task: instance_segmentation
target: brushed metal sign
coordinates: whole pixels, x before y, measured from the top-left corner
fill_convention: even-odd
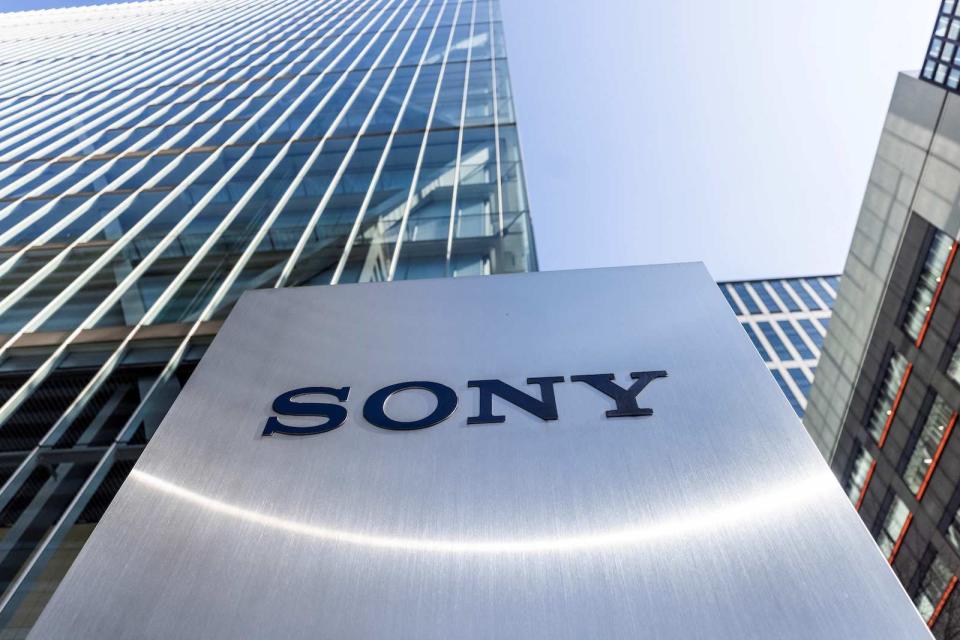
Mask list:
[[[678,265],[279,290],[244,295],[34,628],[30,638],[497,638],[922,639],[931,636],[702,265]],[[618,405],[607,382],[625,390],[638,384],[636,409]]]

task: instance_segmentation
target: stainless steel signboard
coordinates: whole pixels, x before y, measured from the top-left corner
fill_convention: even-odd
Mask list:
[[[701,264],[678,265],[252,292],[242,298],[40,619],[32,638],[514,638],[907,639],[931,636]]]

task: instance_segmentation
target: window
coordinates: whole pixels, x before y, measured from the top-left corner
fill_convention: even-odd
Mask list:
[[[934,557],[932,562],[925,572],[920,584],[919,590],[914,599],[914,603],[924,620],[930,620],[936,609],[937,605],[946,593],[954,577],[939,554]]]
[[[879,391],[869,418],[868,430],[872,437],[878,442],[882,440],[888,419],[893,413],[901,385],[905,383],[905,377],[907,373],[908,364],[905,358],[900,354],[895,352],[891,357],[885,373],[880,385]]]
[[[960,384],[960,346],[954,350],[947,368],[946,375],[952,380],[958,384]]]
[[[747,334],[765,362],[770,362],[771,358],[765,347],[763,345],[753,328],[748,324],[742,322],[742,325]]]
[[[769,322],[761,321],[756,324],[774,350],[780,360],[786,361],[793,360],[793,357],[779,336],[775,331],[773,327]]]
[[[950,21],[950,18],[947,16],[941,16],[938,20],[935,30],[935,35],[938,37],[942,37],[946,36]]]
[[[949,63],[953,58],[956,47],[955,43],[946,42],[943,47],[941,54],[941,60]]]
[[[742,313],[740,309],[738,304],[726,286],[722,285],[720,287],[721,291],[724,296],[736,315],[741,315]]]
[[[818,349],[822,348],[824,337],[816,328],[816,327],[812,321],[808,319],[800,319],[798,322],[810,339]]]
[[[818,310],[822,308],[821,306],[806,289],[800,279],[794,279],[789,281],[788,281],[794,291],[805,305],[807,305],[809,310]]]
[[[888,510],[882,526],[877,538],[878,545],[884,554],[889,558],[892,554],[897,542],[901,535],[907,523],[910,514],[909,510],[903,501],[894,494],[893,500]]]
[[[753,283],[753,289],[757,294],[770,313],[778,313],[782,311],[781,307],[777,303],[763,282]]]
[[[780,328],[797,351],[801,359],[808,360],[816,357],[812,351],[803,340],[799,333],[791,322],[787,320],[783,320],[778,322]]]
[[[903,323],[904,332],[913,339],[918,340],[943,274],[954,242],[947,234],[937,231],[926,254],[922,268],[909,303]]]
[[[799,402],[780,372],[772,369],[772,374],[786,397],[798,416],[803,418],[804,409],[800,402]]]
[[[808,396],[811,383],[801,368],[790,368],[788,372],[800,391],[804,398]]]
[[[802,310],[800,306],[795,300],[793,296],[789,293],[784,281],[773,281],[769,283],[780,299],[790,312]]]
[[[762,313],[761,309],[747,289],[747,286],[743,283],[738,283],[733,285],[736,292],[746,308],[749,314],[758,314]]]
[[[830,294],[820,281],[817,279],[809,279],[805,281],[814,291],[819,296],[821,300],[828,308],[832,308],[834,300],[834,296]]]
[[[960,509],[955,514],[946,531],[946,538],[957,551],[960,552]]]
[[[903,479],[914,494],[918,493],[925,480],[928,471],[934,463],[934,457],[951,420],[953,412],[943,399],[937,395],[924,422],[918,439],[911,453],[906,467],[903,473]]]
[[[939,37],[944,37],[947,33],[948,27],[950,22],[950,18],[946,16],[941,16],[938,20],[937,24],[935,28],[935,35]]]
[[[869,477],[874,463],[874,457],[862,446],[858,446],[858,451],[854,458],[850,469],[843,482],[843,487],[851,501],[856,505],[859,501]]]
[[[941,51],[943,44],[943,40],[940,38],[933,38],[930,46],[929,53],[930,57],[938,57]]]

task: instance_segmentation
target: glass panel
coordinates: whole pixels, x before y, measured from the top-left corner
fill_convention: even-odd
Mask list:
[[[758,295],[769,313],[780,313],[782,310],[779,304],[775,300],[769,291],[765,282],[753,282],[752,287],[753,291]]]
[[[893,500],[887,512],[877,538],[878,545],[885,556],[890,556],[907,520],[909,514],[909,510],[903,501],[894,494]]]
[[[805,279],[806,284],[811,288],[826,306],[828,308],[832,308],[834,301],[834,297],[823,285],[818,278]]]
[[[789,368],[788,372],[800,391],[804,399],[808,396],[811,384],[810,380],[801,368]]]
[[[780,372],[776,370],[772,370],[772,373],[779,386],[798,416],[802,417],[804,412],[804,408],[793,392]]]
[[[390,149],[376,185],[374,195],[369,204],[340,281],[344,283],[354,282],[385,281],[388,275],[423,136],[416,133],[396,136]]]
[[[798,322],[817,349],[821,349],[823,345],[824,337],[816,327],[812,321],[808,319],[799,319]]]
[[[925,256],[922,268],[908,305],[906,314],[902,325],[906,334],[916,341],[924,324],[934,296],[942,277],[945,266],[954,241],[947,234],[937,231]]]
[[[900,353],[894,353],[891,357],[879,387],[879,391],[871,412],[868,424],[868,432],[879,442],[887,421],[892,414],[893,406],[906,372],[907,361]]]
[[[958,384],[960,384],[960,348],[956,348],[953,352],[950,359],[946,373],[949,378]]]
[[[932,616],[937,605],[943,596],[954,575],[943,560],[940,554],[936,555],[922,578],[918,592],[913,600],[923,620],[929,620]]]
[[[0,513],[0,531],[3,537],[0,543],[0,588],[6,590],[40,545],[77,493],[94,468],[92,463],[62,462],[35,468],[19,491]],[[86,522],[72,528],[60,543],[54,556],[46,565],[45,577],[55,583],[63,576],[93,528],[93,523]],[[27,629],[33,624],[40,613],[38,609],[44,605],[52,594],[49,584],[37,579],[31,582],[24,594],[27,599],[16,608],[14,618],[5,630],[5,635],[12,628]]]
[[[953,414],[952,410],[941,397],[937,395],[923,424],[917,441],[910,453],[908,463],[903,473],[903,478],[910,490],[916,494],[919,490],[933,461],[933,459]]]
[[[757,323],[758,327],[771,346],[778,357],[782,361],[790,361],[795,359],[769,322],[762,321]]]
[[[862,446],[858,446],[858,449],[849,472],[845,478],[843,484],[844,489],[851,501],[855,504],[859,501],[874,461],[873,456]]]
[[[944,16],[939,18],[935,28],[935,36],[942,37],[946,36],[948,28],[950,21],[949,17]]]
[[[741,323],[752,342],[764,361],[769,362],[771,361],[770,355],[765,348],[754,330],[749,324]]]
[[[806,360],[815,359],[816,356],[803,340],[796,328],[789,320],[780,320],[777,324],[797,351],[801,359]]]
[[[495,129],[491,127],[479,127],[465,131],[461,158],[460,177],[455,210],[454,231],[454,256],[464,254],[476,255],[484,252],[483,244],[490,244],[485,240],[496,235],[499,227],[498,194]]]
[[[820,310],[822,307],[807,290],[804,286],[803,281],[799,279],[794,279],[787,281],[793,291],[807,307],[810,310]]]
[[[728,290],[727,285],[720,285],[720,289],[725,298],[732,309],[736,315],[741,315],[742,313],[739,307],[739,305],[734,298],[732,293]]]
[[[960,509],[954,515],[947,529],[946,536],[948,540],[955,549],[960,553]]]
[[[960,69],[953,68],[950,72],[947,81],[947,86],[952,89],[957,89],[960,85]]]
[[[763,312],[748,289],[745,283],[738,283],[733,285],[736,292],[750,314],[759,314]]]
[[[776,281],[771,281],[770,284],[780,299],[786,307],[788,311],[794,312],[803,310],[788,290],[784,281],[778,280]]]

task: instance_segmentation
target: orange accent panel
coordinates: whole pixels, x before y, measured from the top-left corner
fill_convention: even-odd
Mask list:
[[[948,440],[954,428],[958,418],[957,411],[952,416],[942,435],[936,451],[922,483],[916,495],[918,501],[922,499],[935,469],[944,450]]]
[[[952,246],[933,297],[929,309],[926,314],[924,321],[915,344],[916,347],[921,347],[926,333],[929,327],[932,317],[953,262],[955,258],[958,247],[958,243],[954,242]]]
[[[933,628],[935,624],[956,586],[958,582],[958,577],[954,576],[950,581],[934,611],[927,623],[929,628]]]
[[[878,442],[878,447],[883,447],[900,403],[907,383],[912,371],[913,363],[908,363],[899,386],[898,390],[886,421],[881,435]]]

